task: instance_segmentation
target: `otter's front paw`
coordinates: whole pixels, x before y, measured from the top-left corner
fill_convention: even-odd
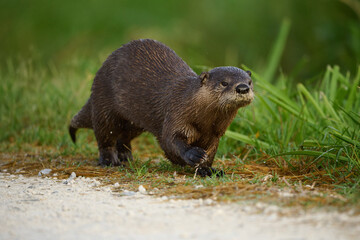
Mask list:
[[[185,162],[191,166],[194,166],[199,165],[207,161],[208,160],[208,156],[204,149],[197,147],[193,147],[186,152],[184,158]]]
[[[104,166],[118,166],[122,165],[122,164],[117,155],[117,151],[115,151],[111,149],[102,149],[101,151],[100,149],[99,164],[99,165]]]
[[[201,167],[197,168],[197,174],[201,176],[202,177],[210,176],[211,178],[211,176],[222,177],[226,174],[225,173],[223,170],[219,170],[211,167]]]

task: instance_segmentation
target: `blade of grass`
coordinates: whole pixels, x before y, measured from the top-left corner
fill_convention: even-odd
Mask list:
[[[331,131],[333,132],[330,132],[330,134],[339,139],[350,144],[351,144],[356,147],[360,149],[360,142],[352,139],[349,137],[339,133],[335,131]]]
[[[327,95],[330,91],[330,78],[332,69],[331,66],[328,65],[326,71],[322,80],[322,84],[321,84],[320,88],[321,90],[322,88]]]
[[[299,94],[300,100],[302,105],[302,109],[305,116],[310,117],[312,118],[305,102],[305,100],[302,94]]]
[[[273,48],[272,48],[269,60],[267,66],[268,66],[264,74],[264,78],[268,81],[271,82],[279,65],[280,60],[285,47],[286,42],[290,29],[290,24],[291,26],[290,20],[286,19],[285,18],[282,22],[281,28]]]
[[[304,156],[321,157],[326,157],[334,160],[338,159],[344,161],[349,161],[348,158],[347,158],[343,156],[338,156],[335,154],[325,152],[306,150],[302,150],[304,151],[293,151],[277,154],[271,157],[283,156],[290,155],[300,155]]]
[[[310,147],[323,148],[338,147],[342,147],[340,146],[336,146],[328,144],[329,143],[320,142],[316,140],[312,140],[306,139],[308,140],[304,140],[301,146],[302,147]]]
[[[356,90],[357,91],[360,84],[360,67],[359,65],[357,75],[354,80],[354,82],[350,90],[349,96],[346,103],[345,108],[347,111],[351,110],[354,105],[355,98],[356,94]]]
[[[265,148],[270,148],[270,144],[267,143],[256,139],[254,139],[242,134],[228,130],[225,132],[225,136],[226,136],[235,140],[237,140],[243,142],[247,144],[254,145],[258,144],[260,147]]]
[[[322,92],[320,92],[320,95],[321,97],[324,101],[325,109],[327,109],[329,113],[334,119],[336,121],[340,123],[341,122],[342,122],[339,116],[336,112],[335,110],[330,103],[326,95]]]
[[[329,96],[330,100],[335,101],[337,90],[337,83],[339,76],[339,66],[334,66],[334,68],[332,70],[332,76],[330,84],[330,89]]]
[[[304,95],[312,104],[315,108],[322,118],[326,118],[326,116],[319,105],[318,104],[307,89],[305,87],[303,84],[299,83],[297,86],[299,93]]]
[[[294,109],[286,103],[279,100],[278,99],[271,96],[269,96],[269,99],[279,106],[285,109],[286,110],[299,118],[308,122],[311,124],[314,124],[314,121],[312,119],[308,118],[307,118],[301,114],[301,112]]]
[[[351,119],[352,119],[353,122],[358,125],[359,128],[360,126],[360,115],[355,113],[355,112],[350,111],[346,111],[343,107],[339,106],[336,107],[338,107]]]
[[[280,118],[279,117],[270,106],[265,100],[262,96],[258,95],[257,97],[260,101],[270,113],[273,118],[276,119],[277,122],[280,122]]]

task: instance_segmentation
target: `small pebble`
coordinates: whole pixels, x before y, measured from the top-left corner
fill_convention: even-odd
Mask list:
[[[45,175],[49,174],[52,170],[50,169],[41,169],[43,170],[39,171],[38,175],[39,177]]]
[[[136,194],[134,191],[132,191],[124,190],[122,193],[122,195],[127,196],[132,196]]]
[[[91,182],[89,186],[92,187],[99,187],[101,183],[99,181],[95,180],[91,181]]]
[[[138,189],[138,191],[142,194],[147,194],[147,192],[145,188],[144,189],[143,185],[140,185]]]
[[[69,178],[62,183],[67,184],[71,184],[76,177],[76,173],[74,172],[72,172]]]

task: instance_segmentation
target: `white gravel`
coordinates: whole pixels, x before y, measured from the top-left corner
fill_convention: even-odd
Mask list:
[[[281,210],[277,207],[261,204],[254,205],[238,204],[217,204],[210,200],[170,200],[166,197],[156,198],[146,195],[151,190],[139,187],[139,192],[124,191],[122,195],[108,187],[99,187],[98,181],[73,175],[70,179],[63,181],[40,177],[28,178],[0,173],[0,239],[128,239],[204,239],[208,240],[217,239],[289,239],[293,240],[308,239],[359,239],[360,233],[360,218],[347,213],[329,212],[321,212],[301,213],[291,217],[282,217],[277,213]]]

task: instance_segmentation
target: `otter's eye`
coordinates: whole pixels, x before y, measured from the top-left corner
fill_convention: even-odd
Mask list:
[[[224,81],[223,82],[222,80],[221,85],[225,87],[228,86],[228,83]]]

